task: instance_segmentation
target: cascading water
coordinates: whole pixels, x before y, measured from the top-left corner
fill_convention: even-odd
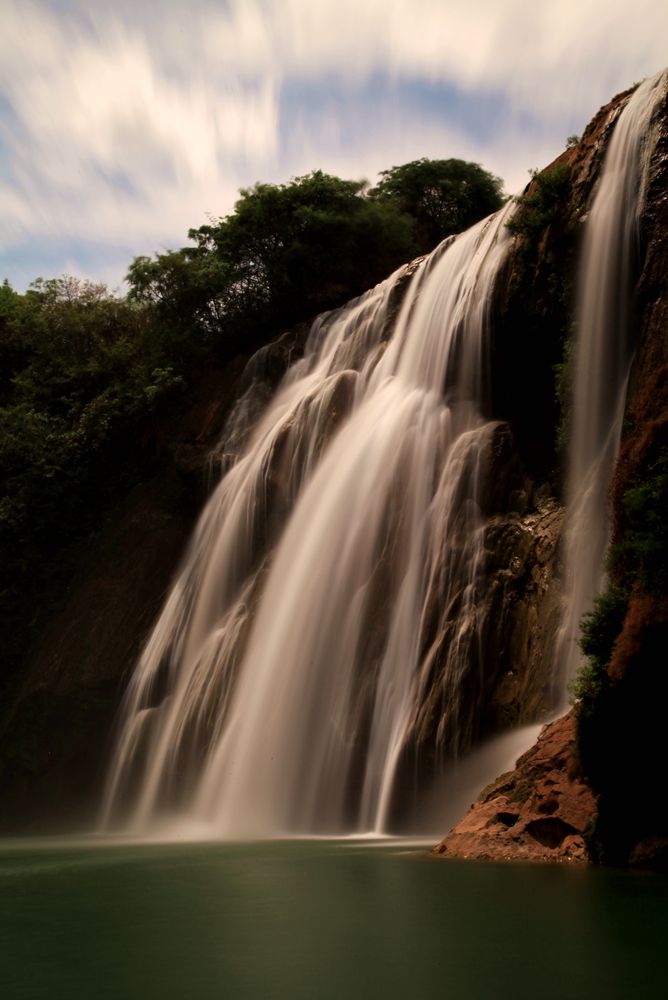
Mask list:
[[[482,459],[496,424],[484,416],[487,308],[508,243],[509,207],[434,251],[413,276],[396,321],[390,305],[405,274],[400,272],[343,310],[315,321],[302,359],[294,365],[240,457],[224,477],[201,517],[186,563],[143,654],[126,696],[123,724],[104,803],[107,822],[122,802],[130,803],[132,827],[141,831],[166,812],[184,815],[222,836],[381,830],[388,826],[398,762],[419,712],[425,684],[427,598],[434,590],[457,623],[445,657],[452,749],[467,743],[467,733],[456,730],[461,680],[477,642],[476,599],[482,576],[482,524],[477,504]]]
[[[606,152],[603,169],[587,223],[578,283],[579,291],[571,437],[568,477],[568,522],[565,547],[564,616],[557,644],[555,687],[565,701],[565,682],[572,678],[580,661],[577,639],[582,616],[590,610],[604,583],[604,558],[609,538],[608,494],[621,436],[628,379],[633,355],[631,291],[639,253],[639,222],[644,200],[644,189],[653,146],[651,124],[653,112],[666,90],[668,75],[665,71],[639,85],[621,112]]]
[[[498,424],[487,417],[487,313],[508,246],[508,208],[440,247],[411,274],[403,269],[361,299],[314,322],[302,360],[296,361],[212,496],[201,518],[181,573],[138,665],[126,696],[119,739],[105,794],[105,825],[123,820],[140,833],[165,817],[185,818],[211,836],[271,836],[289,833],[382,831],[392,827],[399,785],[405,780],[407,749],[416,757],[426,727],[435,759],[467,748],[473,735],[465,702],[471,671],[482,667],[480,599],[485,587],[484,520],[479,509],[491,443]],[[578,623],[600,586],[607,531],[606,495],[619,440],[630,357],[627,282],[632,266],[646,157],[648,122],[665,85],[665,75],[639,87],[617,121],[589,221],[581,273],[566,573],[566,609],[558,642],[556,689],[574,668]],[[444,696],[438,720],[425,723],[435,655]],[[233,453],[247,430],[243,400],[220,450]],[[444,627],[438,645],[433,636],[434,606]]]

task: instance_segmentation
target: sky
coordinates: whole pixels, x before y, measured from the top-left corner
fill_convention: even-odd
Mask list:
[[[502,178],[509,194],[523,189],[530,169],[547,165],[613,95],[668,64],[668,0],[181,0],[0,0],[0,275],[22,291],[36,278],[72,274],[120,287],[132,257],[187,245],[187,229],[232,212],[239,189],[259,181],[284,182],[315,169],[375,183],[381,170],[422,157],[471,159]]]

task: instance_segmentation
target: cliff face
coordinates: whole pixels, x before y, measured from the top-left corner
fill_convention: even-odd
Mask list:
[[[556,574],[558,546],[564,511],[545,486],[537,489],[520,464],[509,427],[501,423],[493,440],[491,466],[495,480],[496,500],[489,496],[484,531],[485,577],[474,621],[465,624],[457,614],[445,614],[436,589],[430,603],[433,619],[423,669],[429,672],[424,682],[427,693],[415,724],[417,740],[423,756],[433,745],[458,753],[485,736],[546,717],[552,701],[550,639],[558,624],[560,590]],[[455,704],[449,696],[448,679],[440,667],[450,644],[466,641],[470,630],[474,635],[460,697]],[[450,743],[453,733],[460,742]]]
[[[610,583],[588,628],[587,649],[591,661],[577,688],[580,699],[572,713],[545,729],[536,747],[517,762],[516,770],[499,778],[481,796],[435,850],[444,856],[603,861],[609,863],[666,866],[668,859],[668,808],[660,791],[666,777],[662,714],[668,691],[664,655],[668,640],[668,549],[663,525],[668,492],[665,470],[668,457],[668,302],[665,285],[668,268],[668,100],[656,112],[657,140],[651,163],[641,227],[640,265],[635,291],[635,355],[630,379],[621,448],[611,491],[612,536],[610,554]],[[556,162],[569,163],[573,176],[570,217],[582,215],[611,129],[628,95],[622,94],[598,113],[579,144]],[[542,836],[549,815],[552,839]]]
[[[579,744],[583,767],[600,799],[590,849],[598,861],[668,866],[668,808],[664,794],[666,757],[663,710],[668,694],[668,677],[665,666],[668,643],[668,541],[665,518],[668,495],[668,301],[666,286],[668,271],[668,98],[658,112],[658,140],[651,163],[642,226],[644,241],[641,272],[637,287],[638,340],[631,376],[622,444],[611,493],[612,525],[609,600],[616,608],[605,623],[610,631],[610,656],[600,657],[594,690],[584,690],[580,715]]]
[[[490,449],[488,483],[483,490],[482,511],[485,517],[486,581],[475,625],[480,642],[482,663],[472,656],[465,697],[457,708],[459,728],[470,733],[471,742],[507,728],[548,718],[563,694],[555,688],[553,642],[560,619],[561,536],[564,512],[561,504],[562,470],[569,402],[565,389],[575,296],[575,275],[582,229],[607,145],[616,121],[632,92],[628,91],[612,100],[594,118],[581,138],[528,184],[512,223],[515,244],[496,288],[492,324],[492,411],[500,421]],[[420,723],[425,745],[434,737],[428,725],[437,719],[439,735],[453,730],[442,710],[448,699],[438,667],[439,650],[454,640],[459,625],[436,602],[432,650],[434,665],[429,681],[430,693]]]

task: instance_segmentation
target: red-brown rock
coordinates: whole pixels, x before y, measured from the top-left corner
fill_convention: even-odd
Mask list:
[[[573,754],[574,718],[572,711],[544,728],[535,746],[519,758],[515,769],[502,775],[484,790],[466,814],[433,851],[439,855],[470,859],[586,862],[590,858],[583,835],[596,810],[595,799],[589,787],[577,774],[577,764]]]

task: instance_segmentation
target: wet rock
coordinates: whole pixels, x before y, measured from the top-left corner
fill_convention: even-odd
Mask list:
[[[645,838],[637,843],[629,857],[629,864],[633,866],[662,870],[668,870],[668,836],[653,835]]]
[[[484,790],[466,814],[433,851],[440,856],[476,859],[581,862],[590,860],[584,834],[595,813],[596,803],[590,788],[578,774],[572,747],[574,736],[574,715],[570,712],[544,728],[535,747],[520,757],[514,770],[504,774]]]
[[[538,506],[523,515],[513,511],[490,518],[484,528],[484,585],[480,589],[475,614],[465,629],[460,607],[464,595],[453,595],[450,608],[444,610],[440,591],[435,587],[429,605],[431,616],[421,671],[424,695],[414,722],[414,737],[423,758],[434,745],[444,755],[461,753],[481,739],[514,726],[528,724],[548,717],[555,696],[552,688],[553,658],[551,641],[559,622],[560,590],[558,579],[558,551],[564,512],[556,500],[543,496]],[[467,644],[467,652],[453,664],[452,649],[461,652]],[[453,668],[458,671],[456,684],[451,681]]]

